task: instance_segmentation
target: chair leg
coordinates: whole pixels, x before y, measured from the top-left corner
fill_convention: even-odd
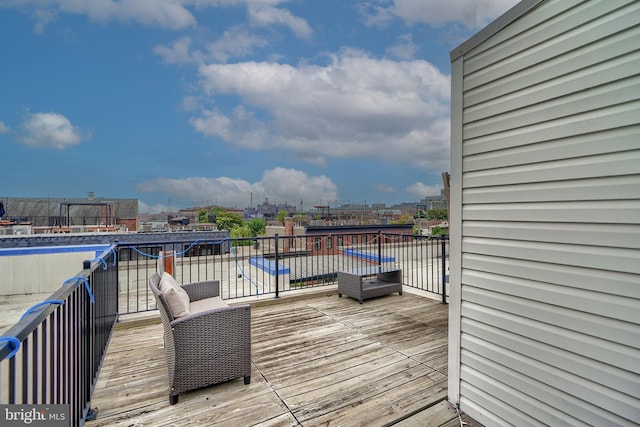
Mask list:
[[[169,396],[169,400],[171,405],[174,405],[178,403],[178,399],[179,397],[178,393],[171,392]]]
[[[244,384],[246,385],[250,384],[250,382],[251,376],[249,375],[245,376],[244,377]]]

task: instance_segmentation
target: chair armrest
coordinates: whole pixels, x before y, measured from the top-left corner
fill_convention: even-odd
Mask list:
[[[191,301],[197,301],[202,299],[220,296],[220,285],[218,280],[212,280],[208,281],[194,282],[191,283],[183,284],[182,287],[187,293]]]

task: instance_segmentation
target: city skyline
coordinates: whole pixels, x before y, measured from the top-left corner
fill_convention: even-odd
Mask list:
[[[0,142],[5,160],[0,167],[0,197],[85,197],[90,190],[98,197],[138,198],[143,212],[166,211],[170,203],[183,207],[195,201],[212,201],[225,206],[249,206],[249,193],[256,205],[266,199],[310,206],[343,200],[392,205],[439,194],[442,187],[441,173],[449,170],[449,51],[518,2],[513,0],[439,2],[428,0],[309,1],[301,0],[161,0],[136,2],[47,0],[0,0],[0,53],[6,66],[0,72]]]

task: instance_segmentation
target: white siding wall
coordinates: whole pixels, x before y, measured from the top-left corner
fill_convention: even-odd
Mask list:
[[[459,403],[463,410],[487,425],[640,425],[640,1],[601,0],[528,2],[532,8],[452,61],[452,283],[450,327],[450,399]]]

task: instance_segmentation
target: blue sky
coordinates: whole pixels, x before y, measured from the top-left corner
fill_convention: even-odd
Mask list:
[[[509,0],[0,0],[0,197],[85,197],[92,190],[98,198],[139,198],[141,213],[211,204],[241,208],[267,200],[300,206],[413,202],[442,189],[441,173],[449,170],[450,51],[518,2]]]

